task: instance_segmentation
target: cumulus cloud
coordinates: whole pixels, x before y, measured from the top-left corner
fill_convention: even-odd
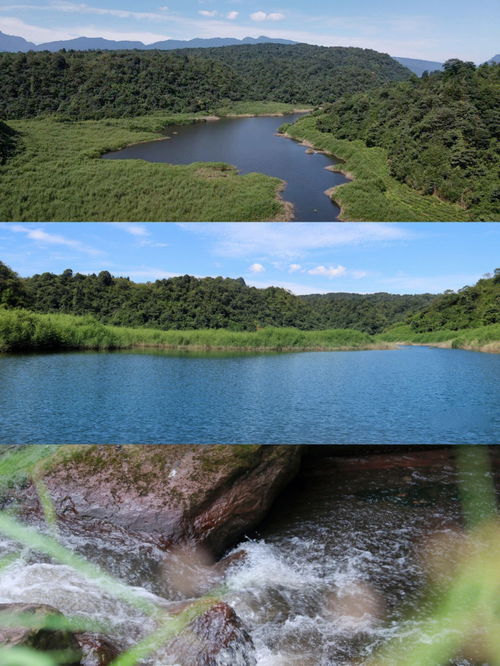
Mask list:
[[[278,21],[284,19],[284,14],[278,12],[274,12],[268,13],[262,11],[258,11],[250,14],[250,18],[256,22],[271,21]]]
[[[299,264],[290,264],[289,267],[289,273],[293,273],[301,270],[302,268],[303,267]]]
[[[253,263],[249,268],[249,270],[253,273],[261,273],[265,271],[265,269],[263,265],[259,263]]]
[[[308,273],[312,275],[319,275],[331,278],[340,276],[346,274],[346,269],[344,266],[340,265],[336,267],[331,266],[327,267],[321,265],[309,270]]]
[[[213,10],[199,10],[198,13],[203,16],[212,18],[216,16],[217,16],[217,11]]]
[[[226,18],[230,20],[234,20],[239,16],[239,12],[237,11],[231,11],[227,13]]]

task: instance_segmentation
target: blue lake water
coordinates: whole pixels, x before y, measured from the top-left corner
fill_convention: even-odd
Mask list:
[[[499,396],[500,376],[500,355],[420,347],[405,347],[388,351],[277,353],[200,354],[155,352],[76,353],[21,355],[0,355],[0,442],[9,444],[52,443],[222,443],[391,444],[498,443],[500,428]]]
[[[284,117],[226,118],[217,121],[167,127],[168,140],[141,143],[103,155],[104,159],[142,159],[147,161],[175,164],[189,164],[195,162],[224,162],[236,166],[241,174],[257,172],[284,179],[287,184],[282,194],[283,199],[294,203],[294,220],[299,221],[330,221],[338,219],[339,209],[324,192],[331,187],[348,182],[342,174],[329,171],[325,167],[333,165],[335,160],[321,153],[308,154],[304,146],[295,141],[276,135],[277,130],[284,122],[292,122],[301,116],[297,114]]]

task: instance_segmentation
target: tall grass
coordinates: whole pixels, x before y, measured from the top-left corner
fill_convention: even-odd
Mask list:
[[[385,332],[374,336],[377,340],[388,342],[405,342],[419,344],[446,344],[453,348],[480,348],[486,351],[496,352],[500,352],[500,324],[491,324],[491,325],[468,329],[454,330],[443,329],[430,332],[421,333],[417,333],[411,329],[411,327],[406,325],[393,327]]]
[[[109,326],[99,323],[91,316],[77,316],[65,314],[38,314],[23,310],[12,310],[0,309],[0,351],[8,352],[44,350],[87,349],[124,349],[134,347],[153,347],[218,349],[267,349],[271,350],[321,348],[360,348],[369,346],[375,342],[369,335],[355,330],[302,331],[298,329],[269,327],[251,332],[220,329],[184,330],[162,330],[143,328],[132,328]]]
[[[500,325],[496,324],[473,329],[454,331],[443,330],[430,333],[414,333],[409,326],[395,327],[384,333],[373,336],[353,329],[339,329],[304,331],[294,328],[267,327],[253,331],[233,331],[225,329],[163,330],[147,328],[132,328],[103,325],[91,316],[78,316],[66,314],[40,314],[18,309],[11,310],[0,308],[0,352],[13,352],[47,350],[109,350],[139,347],[214,350],[220,349],[251,350],[318,350],[388,348],[394,342],[404,342],[422,344],[444,344],[456,348],[475,348],[487,351],[500,351]]]
[[[0,219],[4,221],[125,221],[252,221],[282,219],[286,217],[285,207],[276,194],[283,183],[280,179],[257,173],[239,175],[235,168],[218,163],[194,163],[190,165],[175,165],[152,163],[141,160],[101,160],[99,155],[133,143],[158,139],[162,130],[170,124],[192,122],[202,119],[200,114],[158,114],[143,117],[74,122],[65,122],[54,117],[12,121],[8,123],[20,133],[17,152],[0,167]]]
[[[367,221],[466,221],[470,219],[468,213],[458,206],[440,200],[436,197],[422,195],[408,186],[399,182],[390,175],[387,153],[384,149],[376,147],[370,148],[361,141],[349,141],[335,138],[332,134],[320,132],[315,125],[316,120],[312,115],[285,127],[287,135],[299,140],[306,140],[319,149],[325,150],[344,161],[338,168],[353,177],[353,182],[343,185],[336,189],[333,198],[342,208],[341,219]]]

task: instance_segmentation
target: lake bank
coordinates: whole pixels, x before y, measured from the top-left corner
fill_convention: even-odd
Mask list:
[[[325,167],[331,166],[333,161],[328,155],[319,151],[303,151],[298,142],[283,142],[279,129],[284,118],[283,114],[273,113],[248,114],[228,114],[217,121],[178,126],[173,125],[165,129],[170,141],[131,145],[121,150],[108,152],[101,157],[106,160],[140,160],[168,165],[186,165],[199,162],[201,171],[204,163],[226,164],[236,169],[242,176],[257,173],[280,179],[282,184],[278,187],[278,196],[293,205],[286,205],[281,220],[310,221],[336,221],[339,211],[330,198],[324,196],[324,191],[345,181],[340,172],[325,171]],[[297,120],[303,113],[288,114],[289,122]]]
[[[445,202],[436,197],[423,195],[394,179],[389,172],[387,152],[380,148],[370,148],[360,141],[349,141],[335,138],[332,134],[319,131],[315,126],[315,116],[309,116],[291,125],[285,124],[285,131],[293,140],[306,141],[315,149],[325,152],[340,162],[331,166],[334,171],[339,171],[350,178],[352,182],[338,186],[329,190],[342,210],[342,220],[357,221],[469,221],[469,216],[460,206]]]
[[[198,164],[179,166],[138,161],[119,162],[99,159],[102,154],[133,144],[156,141],[167,125],[196,122],[207,114],[158,114],[132,118],[65,122],[56,117],[11,121],[10,125],[19,132],[17,150],[0,168],[0,218],[5,221],[142,221],[280,221],[290,216],[278,195],[283,184],[281,179],[254,173],[239,175],[236,170],[217,163]]]
[[[63,314],[40,314],[24,310],[0,310],[0,352],[9,353],[36,351],[150,349],[197,351],[258,351],[262,352],[387,350],[397,349],[399,345],[419,345],[497,353],[500,343],[500,325],[492,325],[474,329],[417,334],[408,327],[397,327],[382,334],[372,335],[351,329],[303,330],[291,327],[267,327],[252,331],[237,331],[226,329],[163,330],[150,328],[129,328],[101,324],[92,317]]]

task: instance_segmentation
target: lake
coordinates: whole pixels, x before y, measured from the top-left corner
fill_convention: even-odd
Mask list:
[[[470,351],[405,346],[397,350],[342,352],[196,354],[149,351],[15,355],[0,355],[0,442],[10,444],[55,443],[242,443],[327,444],[350,443],[380,444],[497,443],[500,429],[499,398],[500,356]]]
[[[282,198],[294,204],[296,221],[330,221],[338,219],[339,209],[323,192],[332,187],[349,181],[341,174],[329,171],[324,168],[335,164],[335,160],[321,153],[307,154],[305,147],[293,140],[276,135],[277,130],[283,123],[296,121],[300,113],[283,117],[225,118],[218,121],[172,126],[167,129],[170,139],[136,144],[121,150],[103,155],[104,159],[142,159],[148,161],[175,164],[188,164],[199,161],[228,163],[237,167],[240,173],[258,172],[277,177],[287,182],[286,188],[281,194]]]

